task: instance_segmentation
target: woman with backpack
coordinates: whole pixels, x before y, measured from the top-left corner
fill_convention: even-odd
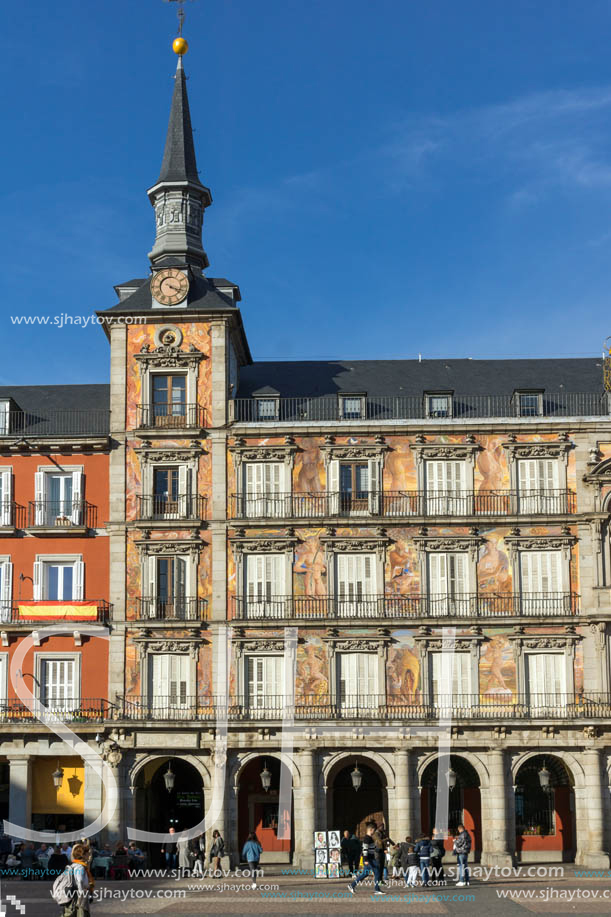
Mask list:
[[[91,857],[89,846],[78,843],[72,848],[72,864],[67,866],[62,873],[55,881],[51,893],[53,898],[61,907],[61,917],[90,917],[90,907],[95,881],[89,867]]]

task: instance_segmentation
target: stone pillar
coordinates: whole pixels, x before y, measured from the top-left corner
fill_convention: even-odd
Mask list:
[[[508,769],[504,751],[500,749],[493,749],[488,752],[487,760],[489,775],[489,785],[486,795],[486,803],[483,809],[483,827],[482,860],[486,865],[500,867],[511,866],[513,861],[513,854],[514,842],[509,845],[508,818],[508,807],[513,801],[513,793],[510,781],[508,777]]]
[[[576,864],[593,869],[608,869],[610,864],[609,854],[603,851],[604,839],[604,793],[609,791],[603,784],[600,749],[588,748],[583,751],[581,760],[584,772],[584,787],[579,796],[576,817],[577,851],[576,856]]]
[[[414,780],[412,756],[409,749],[397,749],[394,754],[395,788],[394,793],[389,801],[389,823],[388,828],[390,836],[397,842],[402,842],[407,835],[415,836],[416,830],[414,815],[415,810],[414,799]]]
[[[84,823],[85,827],[95,821],[100,815],[103,806],[102,797],[102,782],[100,777],[86,761],[84,763]]]
[[[309,748],[301,751],[296,758],[301,777],[299,787],[293,789],[294,807],[294,864],[300,868],[311,868],[313,864],[313,856],[312,852],[314,831],[319,827],[316,820],[317,808],[316,804],[317,766],[315,749]]]
[[[216,768],[214,764],[214,754],[211,757],[211,773],[212,779],[209,799],[211,805],[216,786],[221,798],[221,804],[220,809],[216,818],[206,830],[206,856],[209,860],[209,853],[213,843],[212,835],[214,830],[218,830],[225,841],[225,849],[227,855],[232,845],[232,837],[227,835],[226,814],[226,795],[227,791],[226,780],[227,771],[223,770],[222,779],[219,779],[216,773]],[[235,858],[237,852],[231,849],[231,857]],[[226,868],[224,864],[221,864],[222,868]]]
[[[17,757],[8,755],[9,769],[9,821],[27,829],[31,829],[31,788],[32,784],[30,772],[31,759],[29,755]]]

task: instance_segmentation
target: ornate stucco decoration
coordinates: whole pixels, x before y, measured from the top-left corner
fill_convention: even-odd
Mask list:
[[[146,631],[141,631],[134,636],[134,641],[137,643],[141,660],[148,654],[175,654],[190,655],[193,659],[197,659],[200,646],[208,643],[197,630],[191,630],[185,634],[181,633],[180,638],[161,639]]]
[[[237,649],[242,652],[284,652],[285,647],[285,643],[284,639],[267,638],[263,637],[260,638],[240,639],[236,641]]]
[[[602,487],[611,483],[611,459],[607,458],[600,462],[600,452],[599,452],[598,444],[590,450],[590,460],[588,463],[588,471],[583,476],[583,481],[594,489],[594,511],[599,512],[603,510],[601,495]],[[609,504],[608,498],[605,507],[608,512]]]
[[[370,459],[379,459],[382,455],[390,449],[386,442],[384,436],[380,435],[375,437],[374,443],[362,443],[336,444],[334,436],[329,435],[325,439],[325,443],[320,447],[326,464],[333,460],[353,461],[366,461]]]
[[[414,542],[420,551],[429,552],[469,552],[473,559],[477,559],[479,548],[485,543],[485,539],[479,535],[477,528],[472,528],[469,535],[443,536],[429,535],[426,529],[422,528],[420,534],[414,537]]]
[[[277,444],[263,445],[255,443],[249,443],[243,438],[239,439],[233,444],[228,447],[233,456],[234,463],[237,467],[243,462],[281,462],[290,465],[298,448],[292,436],[286,436],[284,444]]]
[[[101,754],[104,761],[108,763],[112,767],[117,767],[121,762],[123,755],[119,745],[110,738],[102,743],[101,750]]]
[[[475,455],[482,448],[480,444],[476,442],[473,435],[468,435],[463,443],[441,443],[429,442],[425,440],[424,436],[417,437],[410,445],[412,450],[416,455],[416,460],[419,464],[428,459],[467,460],[474,461]]]
[[[187,554],[191,556],[196,556],[202,551],[205,545],[195,532],[191,539],[169,540],[152,540],[146,537],[135,542],[142,556],[171,556],[179,554]]]
[[[523,628],[519,628],[516,632],[507,636],[512,646],[514,659],[518,660],[522,654],[524,650],[561,650],[572,653],[576,645],[582,638],[569,627],[564,633],[554,634],[540,634],[524,633]]]
[[[149,441],[145,441],[141,447],[133,449],[139,456],[141,464],[154,463],[170,463],[175,462],[188,463],[205,453],[201,445],[195,442],[191,446],[184,448],[156,448],[151,445]]]
[[[286,534],[280,535],[257,537],[252,537],[241,534],[237,534],[229,538],[235,555],[240,555],[244,553],[283,553],[294,549],[299,540],[293,530],[289,530]]]
[[[512,529],[509,535],[505,536],[504,540],[512,554],[518,551],[531,550],[535,551],[546,550],[555,550],[562,549],[566,556],[570,556],[571,547],[577,542],[576,536],[572,534],[567,526],[564,526],[561,535],[522,535],[519,528]]]
[[[387,547],[392,543],[390,538],[386,534],[385,529],[378,529],[376,536],[337,536],[332,529],[328,529],[325,535],[320,536],[320,543],[329,551],[336,553],[372,553],[376,554],[380,560],[384,559]]]
[[[185,350],[173,345],[162,344],[152,349],[149,344],[144,344],[140,352],[134,356],[143,372],[152,367],[157,368],[171,368],[196,369],[200,361],[207,357],[192,344]]]
[[[511,460],[527,458],[558,458],[562,456],[566,460],[568,453],[573,447],[573,443],[562,438],[557,441],[520,442],[511,440],[502,443],[503,448],[506,450]]]

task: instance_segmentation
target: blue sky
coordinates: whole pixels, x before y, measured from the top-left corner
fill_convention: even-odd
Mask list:
[[[599,354],[611,327],[611,2],[516,0],[510,4],[480,0],[376,0],[201,0],[187,4],[185,31],[191,49],[185,60],[199,167],[215,201],[206,214],[205,242],[212,276],[225,276],[241,285],[243,318],[255,359],[398,358],[418,356],[543,356]],[[2,81],[5,86],[1,240],[4,265],[1,313],[5,339],[0,384],[107,381],[109,348],[101,328],[15,327],[11,315],[86,315],[115,303],[113,284],[145,273],[155,225],[145,191],[158,177],[176,62],[169,45],[175,30],[174,6],[157,0],[106,0],[102,3],[24,1],[3,9]]]

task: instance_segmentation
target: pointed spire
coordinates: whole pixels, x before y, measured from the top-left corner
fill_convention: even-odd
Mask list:
[[[201,182],[198,175],[186,84],[182,58],[188,47],[185,39],[179,38],[173,42],[174,51],[179,55],[164,154],[159,178],[153,187],[147,191],[156,216],[156,232],[154,245],[149,255],[153,268],[187,264],[201,272],[209,265],[202,241],[204,211],[212,202],[210,191]]]
[[[189,181],[200,184],[197,168],[185,75],[181,54],[178,58],[173,95],[163,160],[158,182]]]

